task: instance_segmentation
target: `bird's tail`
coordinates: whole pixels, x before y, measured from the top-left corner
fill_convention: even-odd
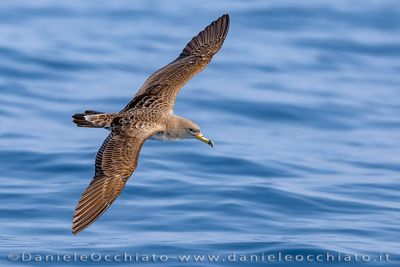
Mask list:
[[[104,113],[96,111],[91,110],[87,110],[83,113],[77,113],[72,116],[73,118],[73,122],[79,127],[99,128],[103,128],[110,127],[113,120],[117,115],[116,113]]]

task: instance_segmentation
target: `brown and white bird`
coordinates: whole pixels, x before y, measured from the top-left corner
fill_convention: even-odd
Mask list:
[[[138,162],[138,157],[142,146],[147,139],[154,139],[162,141],[186,139],[195,138],[213,147],[213,142],[202,135],[198,125],[189,120],[174,114],[173,109],[176,97],[179,91],[191,78],[204,69],[221,47],[227,35],[229,27],[229,16],[226,14],[214,21],[190,41],[176,59],[150,76],[141,87],[131,101],[120,112],[104,113],[90,110],[73,115],[73,121],[78,127],[105,128],[111,131],[96,155],[94,177],[90,184],[82,195],[76,207],[73,218],[72,233],[76,234],[87,227],[101,216],[121,193],[127,181],[134,171]]]

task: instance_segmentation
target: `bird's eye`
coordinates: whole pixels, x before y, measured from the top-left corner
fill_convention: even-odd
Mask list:
[[[192,128],[188,128],[189,133],[194,133],[194,129]]]

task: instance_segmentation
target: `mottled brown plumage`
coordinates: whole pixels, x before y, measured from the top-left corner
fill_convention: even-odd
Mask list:
[[[229,26],[229,15],[223,15],[208,26],[188,43],[176,60],[157,71],[146,80],[134,97],[122,111],[113,113],[104,113],[90,110],[73,115],[73,120],[79,127],[102,128],[110,129],[111,131],[96,155],[94,177],[90,184],[79,200],[74,213],[72,231],[75,234],[86,228],[105,212],[122,191],[127,181],[137,166],[139,153],[144,142],[151,137],[158,140],[170,140],[190,138],[196,138],[212,146],[213,142],[202,135],[197,124],[173,114],[173,108],[178,92],[191,78],[204,69],[214,55],[221,47],[226,37]]]

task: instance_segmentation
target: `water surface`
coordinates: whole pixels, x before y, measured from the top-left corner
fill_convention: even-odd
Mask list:
[[[226,261],[204,262],[203,266],[314,265],[318,263],[274,262],[228,262],[227,256],[233,253],[244,255],[263,254],[318,255],[325,252],[368,255],[374,259],[381,253],[390,253],[391,261],[369,262],[374,266],[399,266],[400,177],[400,89],[400,9],[397,1],[211,1],[207,2],[167,1],[44,1],[4,1],[0,2],[0,195],[0,253],[2,266],[9,266],[8,253],[34,253],[42,255],[69,254],[88,255],[93,252],[112,255],[130,253],[166,255],[172,259],[169,263],[147,262],[145,266],[189,266],[175,259],[180,254],[220,254]],[[71,234],[71,221],[75,204],[93,176],[94,155],[108,132],[103,130],[76,128],[71,121],[71,114],[88,109],[110,112],[120,110],[152,72],[174,59],[189,40],[209,23],[224,13],[231,14],[231,28],[224,46],[204,72],[195,77],[181,92],[174,113],[193,119],[217,145],[212,149],[200,142],[186,141],[173,143],[147,142],[142,149],[138,168],[119,199],[96,223],[77,236]],[[46,263],[50,266],[85,266],[87,262],[68,262]],[[337,266],[365,266],[367,262],[329,262]],[[39,266],[45,263],[19,260],[14,264]],[[123,263],[102,261],[93,264],[109,266]]]

